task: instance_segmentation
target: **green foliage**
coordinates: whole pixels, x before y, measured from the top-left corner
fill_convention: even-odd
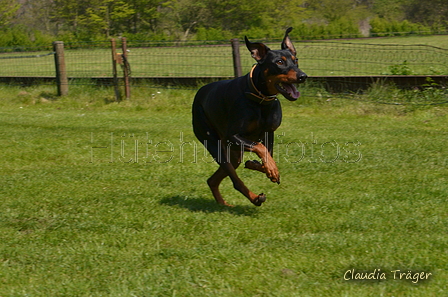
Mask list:
[[[307,24],[303,23],[296,27],[294,27],[294,31],[290,34],[293,36],[296,36],[300,39],[304,40],[321,39],[346,38],[351,38],[362,37],[358,27],[355,22],[348,19],[339,19],[339,20],[332,22],[329,25],[316,23],[317,24]]]
[[[403,61],[401,64],[397,64],[395,65],[389,66],[390,73],[393,75],[411,75],[415,73],[410,69],[410,68],[407,61]]]
[[[54,36],[48,34],[44,34],[42,31],[38,30],[34,30],[28,34],[29,38],[33,44],[35,46],[39,48],[46,48],[51,47],[52,42],[55,41],[54,38]]]
[[[327,27],[327,31],[329,36],[334,36],[334,38],[345,38],[350,37],[348,38],[360,37],[360,34],[359,29],[356,23],[348,19],[340,19],[340,20],[330,23]]]
[[[375,0],[372,4],[371,8],[374,15],[380,18],[388,20],[395,20],[400,21],[404,19],[405,15],[404,6],[411,1],[408,0]]]
[[[317,19],[322,19],[329,23],[330,23],[344,19],[349,19],[352,21],[358,21],[366,18],[369,14],[366,5],[361,2],[363,1],[347,0],[315,0],[307,2],[312,11],[311,14],[313,16]]]
[[[136,44],[133,46],[137,46],[138,42],[147,42],[148,40],[159,41],[169,41],[173,39],[171,37],[164,32],[155,32],[147,31],[149,32],[133,33],[128,33],[124,34],[124,38],[125,36],[131,44]]]
[[[124,1],[102,0],[98,6],[94,7],[90,7],[86,9],[86,13],[79,18],[79,24],[85,28],[89,35],[96,35],[109,37],[111,32],[118,33],[122,30],[127,30],[123,26],[124,23],[136,13],[134,9],[129,4]]]
[[[232,38],[232,34],[221,29],[213,28],[211,28],[199,27],[196,32],[195,40],[207,41],[211,41],[228,40]]]
[[[441,8],[444,0],[435,0],[433,7],[427,1],[401,0],[356,1],[352,0],[291,0],[279,1],[261,0],[257,1],[247,0],[200,0],[172,0],[168,1],[146,0],[44,0],[24,1],[20,11],[15,1],[0,0],[0,27],[4,27],[6,31],[13,29],[26,32],[24,37],[17,33],[6,32],[6,36],[0,38],[0,47],[32,44],[37,45],[39,41],[30,37],[30,32],[42,31],[42,36],[48,36],[68,42],[82,42],[100,40],[117,36],[134,36],[138,39],[163,40],[225,40],[246,35],[256,38],[279,38],[279,33],[291,26],[296,29],[292,32],[302,39],[351,38],[360,36],[360,26],[364,37],[368,35],[368,23],[370,19],[371,36],[391,36],[411,34],[426,34],[447,32],[448,18]],[[30,40],[25,39],[26,34]]]
[[[404,6],[406,16],[409,20],[414,22],[432,25],[437,24],[441,24],[448,25],[448,17],[447,2],[444,0],[410,0],[408,5]]]
[[[31,31],[21,27],[17,26],[3,30],[0,36],[0,45],[1,51],[26,51],[32,50],[36,48],[49,48],[54,40],[54,36],[49,35],[45,34],[40,31],[36,30]]]
[[[371,35],[376,37],[391,36],[402,36],[412,34],[430,34],[433,32],[432,28],[416,23],[412,23],[407,20],[399,21],[390,21],[383,18],[375,17],[370,21],[371,29]]]
[[[440,105],[447,104],[448,95],[448,91],[446,87],[437,84],[428,79],[428,82],[419,88],[409,89],[399,89],[392,84],[388,84],[384,82],[380,82],[373,84],[367,91],[365,95],[370,101],[382,104],[404,106],[406,111],[421,109],[425,109]]]
[[[15,1],[7,0],[0,0],[0,28],[8,28],[12,19],[13,19],[19,9],[21,5],[19,1],[19,3]]]
[[[0,46],[5,47],[12,47],[21,46],[26,47],[31,45],[31,41],[28,37],[25,31],[18,28],[12,28],[4,30],[0,36]]]

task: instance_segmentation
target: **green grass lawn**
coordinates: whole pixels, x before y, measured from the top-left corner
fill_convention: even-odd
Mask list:
[[[0,87],[0,164],[2,185],[0,189],[0,296],[392,296],[446,296],[448,292],[447,156],[448,110],[446,106],[411,108],[404,106],[385,106],[334,98],[329,102],[305,96],[294,103],[283,100],[284,120],[277,133],[275,153],[282,179],[281,185],[273,184],[262,174],[241,168],[236,171],[254,193],[267,193],[267,202],[258,208],[233,189],[229,180],[224,181],[221,192],[234,208],[216,206],[205,180],[218,168],[197,144],[191,130],[190,107],[194,94],[193,90],[135,89],[132,101],[105,104],[113,98],[113,90],[73,87],[67,98],[53,98],[54,88],[38,87],[24,89]],[[385,272],[383,280],[351,280],[351,272],[374,273]],[[430,273],[427,280],[405,279],[409,270],[411,279],[419,272]]]

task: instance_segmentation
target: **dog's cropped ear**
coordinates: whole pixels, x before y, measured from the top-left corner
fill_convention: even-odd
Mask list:
[[[253,58],[258,62],[262,61],[265,57],[270,48],[265,45],[262,43],[251,43],[245,35],[245,42],[248,49],[251,53]]]
[[[292,30],[294,28],[290,27],[286,30],[284,38],[281,45],[282,50],[289,50],[292,54],[292,55],[296,56],[296,50],[290,39],[288,35]]]

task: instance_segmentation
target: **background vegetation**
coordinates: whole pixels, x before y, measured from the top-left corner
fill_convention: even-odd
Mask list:
[[[255,1],[249,0],[236,1],[232,0],[219,1],[215,0],[170,0],[166,1],[154,0],[12,0],[0,0],[0,47],[34,44],[47,44],[57,38],[66,42],[100,40],[113,36],[124,35],[133,40],[221,40],[247,35],[253,38],[278,38],[278,32],[289,26],[295,27],[293,34],[295,39],[331,38],[394,35],[418,33],[427,34],[445,32],[448,25],[448,11],[445,0],[289,0],[279,2],[266,0]]]

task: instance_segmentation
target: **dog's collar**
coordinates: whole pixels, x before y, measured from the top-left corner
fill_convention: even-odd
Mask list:
[[[257,89],[253,81],[253,72],[257,65],[256,63],[252,68],[248,76],[248,83],[250,91],[251,92],[245,92],[245,94],[247,98],[260,104],[265,104],[275,100],[277,100],[277,95],[273,95],[267,96]]]

